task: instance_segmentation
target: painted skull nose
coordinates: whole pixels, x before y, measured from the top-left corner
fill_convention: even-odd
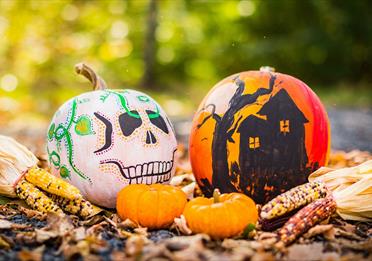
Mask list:
[[[155,144],[157,141],[153,133],[149,130],[146,132],[146,144]]]

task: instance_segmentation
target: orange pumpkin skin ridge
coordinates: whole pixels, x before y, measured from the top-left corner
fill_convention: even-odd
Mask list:
[[[150,185],[138,184],[134,184],[126,187],[118,193],[117,204],[117,213],[122,220],[129,219],[140,226],[149,228],[150,229],[159,229],[166,228],[172,224],[175,217],[180,217],[187,202],[187,195],[180,189],[169,185],[155,184]]]
[[[187,203],[183,213],[187,222],[188,227],[195,233],[205,233],[209,235],[213,238],[220,239],[238,235],[246,228],[248,224],[256,224],[258,217],[258,212],[254,201],[246,195],[239,193],[231,193],[229,194],[222,194],[220,197],[220,202],[214,203],[214,198],[208,198],[198,197],[192,200]]]

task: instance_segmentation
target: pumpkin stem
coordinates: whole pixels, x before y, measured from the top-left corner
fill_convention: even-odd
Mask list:
[[[92,68],[87,65],[83,63],[79,63],[75,65],[75,72],[86,77],[93,85],[93,90],[103,90],[107,89],[107,86],[105,82]]]
[[[266,66],[261,66],[260,69],[261,72],[275,72],[275,68],[274,67]]]
[[[215,188],[217,189],[214,189],[213,194],[214,203],[219,203],[220,201],[220,197],[221,193],[220,193],[219,189]]]

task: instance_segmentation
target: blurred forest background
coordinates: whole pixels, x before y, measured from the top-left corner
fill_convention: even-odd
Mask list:
[[[1,0],[0,5],[0,124],[16,116],[22,122],[23,117],[42,115],[48,120],[59,105],[71,97],[91,89],[88,82],[74,73],[73,65],[83,60],[97,70],[111,88],[134,88],[142,90],[155,97],[171,116],[191,115],[202,98],[213,85],[221,79],[236,72],[259,69],[263,64],[275,67],[277,71],[293,75],[303,80],[318,93],[328,106],[341,106],[372,107],[372,0],[301,0],[243,0],[239,1],[135,0],[87,1],[47,0]]]

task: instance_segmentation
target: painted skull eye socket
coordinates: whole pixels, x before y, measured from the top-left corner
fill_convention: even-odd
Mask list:
[[[112,138],[113,128],[111,122],[106,118],[102,115],[96,112],[94,114],[96,118],[102,122],[105,126],[105,144],[99,149],[93,152],[95,153],[99,153],[109,149],[112,145]]]
[[[169,133],[169,131],[165,121],[162,116],[155,112],[150,110],[146,110],[146,112],[149,117],[151,123],[161,130],[167,134]]]
[[[119,124],[122,132],[124,136],[128,137],[129,136],[139,127],[142,125],[142,121],[140,117],[138,112],[134,110],[132,110],[132,111],[124,113],[119,116]]]

